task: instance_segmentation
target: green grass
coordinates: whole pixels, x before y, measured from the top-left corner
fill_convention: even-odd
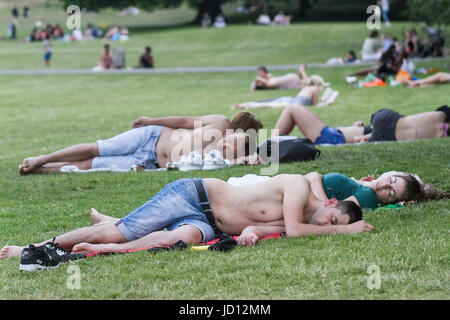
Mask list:
[[[400,211],[390,210],[366,213],[364,218],[376,227],[371,233],[266,241],[253,248],[238,248],[228,253],[206,252],[182,252],[151,254],[145,252],[87,259],[76,263],[81,272],[81,290],[69,290],[66,285],[69,276],[66,265],[51,271],[32,273],[18,272],[19,258],[0,261],[0,299],[448,299],[449,281],[449,200],[408,206]],[[130,128],[133,120],[142,115],[157,116],[184,114],[191,115],[218,113],[231,117],[236,113],[228,108],[235,102],[285,95],[295,95],[295,91],[252,92],[248,89],[254,73],[212,73],[202,74],[0,76],[0,214],[0,246],[7,244],[23,245],[49,238],[72,229],[89,225],[89,208],[94,207],[106,214],[121,217],[139,206],[156,193],[166,184],[181,177],[199,176],[225,179],[250,173],[259,174],[261,167],[236,167],[225,170],[189,173],[167,172],[115,174],[111,173],[38,175],[21,177],[17,173],[17,167],[24,157],[55,151],[73,144],[107,138]],[[450,148],[449,138],[403,143],[368,144],[360,146],[320,147],[322,154],[316,161],[281,165],[279,173],[340,172],[354,177],[394,170],[415,172],[425,181],[441,189],[450,189]],[[448,103],[448,86],[440,86],[418,89],[395,87],[361,89],[344,85],[344,75],[355,68],[333,68],[329,69],[309,69],[309,73],[319,73],[341,93],[333,107],[314,109],[331,126],[350,124],[358,119],[369,123],[371,113],[381,108],[392,108],[404,114],[427,111]],[[284,54],[275,51],[276,61],[272,54],[272,42],[263,40],[258,53],[242,50],[238,47],[256,46],[256,42],[233,42],[229,40],[243,33],[262,32],[250,26],[231,27],[221,31],[229,55],[211,56],[202,53],[203,65],[247,65],[256,53],[266,63],[293,63],[337,55],[332,46],[314,46],[315,39],[324,36],[321,31],[332,26],[342,31],[357,29],[356,24],[319,24],[310,30],[311,52],[292,53],[290,47]],[[187,65],[197,65],[192,42],[182,40],[204,36],[204,29],[185,28],[160,34],[162,41],[185,44]],[[366,285],[369,274],[366,269],[373,264],[379,265],[381,273],[381,290],[369,290]],[[268,128],[272,128],[282,110],[259,109],[254,112]],[[265,38],[289,43],[292,33],[265,28]],[[176,66],[181,54],[168,44],[165,66]],[[14,54],[0,60],[3,68],[15,64],[23,58]],[[345,48],[346,36],[335,33],[336,48]],[[449,58],[442,61],[418,65],[443,69]],[[91,59],[81,54],[79,64],[89,65]],[[220,41],[211,35],[208,39],[212,49]],[[19,50],[20,44],[7,43],[8,50]],[[293,26],[294,30],[301,30],[306,24]]]

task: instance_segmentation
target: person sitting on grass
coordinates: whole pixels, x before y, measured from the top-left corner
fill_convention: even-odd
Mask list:
[[[308,83],[309,77],[306,72],[306,63],[299,66],[298,73],[289,73],[279,77],[276,77],[268,71],[268,69],[264,66],[259,67],[257,71],[257,76],[254,80],[251,85],[251,90],[276,89],[300,89],[309,84]]]
[[[100,57],[100,61],[98,66],[97,67],[98,70],[103,70],[114,69],[113,60],[110,50],[110,46],[109,44],[105,44],[104,47],[104,52]]]
[[[341,233],[359,233],[373,230],[373,226],[362,220],[362,211],[354,202],[348,201],[338,202],[337,200],[323,201],[318,199],[311,190],[308,181],[301,175],[279,175],[264,181],[249,186],[237,187],[215,178],[200,179],[186,178],[177,180],[165,186],[158,194],[151,198],[143,205],[121,219],[107,219],[92,226],[74,230],[54,238],[53,242],[69,252],[87,254],[99,251],[111,252],[150,247],[169,247],[181,240],[187,243],[197,243],[209,241],[224,233],[232,236],[239,235],[238,243],[253,245],[260,239],[267,235],[279,232],[286,232],[287,237],[299,237],[313,235],[331,235]],[[20,246],[4,246],[0,251],[0,258],[19,257],[25,248]],[[90,214],[99,215],[93,208]]]
[[[246,131],[252,128],[256,133],[262,126],[261,122],[251,113],[245,112],[237,114],[231,122],[225,117],[221,115],[211,115],[195,117],[175,116],[176,117],[154,118],[142,117],[133,122],[133,129],[125,132],[107,140],[98,140],[98,142],[78,144],[53,153],[24,159],[18,170],[21,175],[33,173],[45,173],[59,171],[63,166],[73,165],[82,170],[94,168],[108,168],[115,166],[120,169],[129,170],[135,166],[146,169],[155,169],[159,167],[165,167],[168,162],[177,162],[182,155],[187,155],[192,151],[196,151],[202,154],[209,152],[214,149],[221,151],[224,158],[228,159],[233,163],[239,163],[245,159],[246,155],[237,154],[242,150],[248,151],[249,136],[245,133],[236,131]],[[177,129],[194,129],[190,131]],[[192,142],[199,141],[199,145]],[[227,132],[229,128],[233,133]]]
[[[253,101],[242,103],[237,103],[232,106],[232,109],[236,109],[240,108],[245,109],[252,109],[269,107],[272,108],[283,108],[290,105],[316,106],[319,107],[326,106],[330,104],[330,102],[324,101],[319,101],[319,95],[320,91],[324,88],[325,84],[323,78],[317,75],[310,76],[306,86],[302,88],[299,92],[296,97],[292,97],[288,96],[257,101]]]
[[[139,64],[138,68],[153,68],[154,66],[153,62],[153,58],[151,54],[151,47],[147,46],[145,49],[145,52],[141,55],[139,60]]]
[[[446,84],[450,83],[450,73],[440,72],[438,72],[438,73],[420,80],[405,80],[401,83],[408,87],[412,88],[419,87],[424,87],[437,84]]]
[[[420,139],[448,137],[449,132],[448,126],[450,119],[450,112],[448,106],[439,107],[436,111],[417,114],[405,117],[391,110],[383,109],[372,115],[371,126],[364,126],[363,121],[357,121],[351,126],[345,126],[334,128],[330,127],[316,114],[304,106],[296,105],[298,106],[289,106],[284,109],[276,124],[277,134],[274,131],[273,135],[289,135],[296,125],[301,133],[315,144],[319,145],[324,144],[331,144],[336,145],[348,143],[361,143],[379,141],[408,141]]]

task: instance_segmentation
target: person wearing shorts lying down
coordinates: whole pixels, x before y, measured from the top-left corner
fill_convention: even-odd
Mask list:
[[[325,106],[330,104],[326,102],[319,102],[319,95],[320,91],[325,87],[325,83],[322,77],[317,75],[310,76],[306,86],[301,89],[297,96],[293,97],[288,96],[268,99],[264,100],[254,101],[242,103],[236,103],[230,108],[235,109],[241,108],[242,109],[250,109],[270,107],[271,108],[283,108],[290,105],[317,106]]]
[[[142,206],[120,219],[107,218],[92,226],[74,230],[57,237],[53,241],[66,250],[86,254],[98,251],[117,251],[151,247],[169,247],[180,240],[189,243],[197,243],[210,241],[222,233],[230,235],[240,235],[239,243],[254,245],[257,240],[269,234],[285,231],[288,237],[298,237],[312,235],[324,235],[342,233],[358,233],[372,230],[373,226],[362,220],[362,210],[352,201],[337,202],[336,200],[326,201],[318,200],[310,188],[308,181],[301,175],[278,175],[265,181],[248,186],[236,187],[221,180],[212,178],[202,179],[183,178],[170,183]],[[19,256],[25,247],[17,246],[4,246],[0,251],[0,258]],[[96,216],[102,216],[95,211]]]
[[[448,137],[449,133],[450,109],[447,105],[437,108],[435,111],[420,113],[408,116],[401,115],[393,110],[385,109],[381,109],[371,115],[371,122],[372,132],[357,138],[361,142],[392,141],[411,141],[420,139]]]
[[[262,66],[258,68],[257,72],[257,76],[254,80],[251,85],[251,90],[276,89],[300,89],[307,85],[309,77],[306,72],[306,63],[299,66],[298,73],[289,73],[279,77],[276,77],[268,71],[266,67]]]
[[[289,135],[296,126],[298,127],[301,133],[315,144],[319,145],[324,144],[333,144],[335,145],[347,143],[355,143],[359,142],[360,137],[369,132],[371,132],[371,127],[368,126],[364,127],[360,121],[354,123],[353,126],[341,127],[334,128],[327,126],[323,120],[315,113],[306,107],[298,105],[293,106],[289,106],[284,109],[275,126],[278,131],[274,130],[272,136],[281,135]]]
[[[423,87],[436,84],[446,84],[450,83],[450,73],[440,72],[426,78],[418,80],[405,80],[402,82],[405,86],[410,87]]]
[[[303,135],[317,145],[326,144],[362,143],[372,141],[405,141],[429,138],[434,138],[447,137],[449,132],[448,125],[450,117],[449,106],[441,106],[436,111],[423,113],[405,117],[392,110],[383,109],[372,115],[371,126],[364,126],[363,121],[357,121],[351,126],[346,126],[334,128],[327,126],[323,120],[316,114],[304,106],[289,106],[284,109],[274,128],[279,130],[277,135],[289,135],[296,125]],[[250,159],[251,164],[254,164],[255,159]],[[272,135],[276,135],[275,131]]]
[[[43,173],[59,171],[62,166],[69,165],[74,165],[80,169],[85,170],[93,168],[108,168],[113,165],[120,169],[129,170],[135,166],[146,169],[155,169],[161,167],[165,167],[168,162],[177,162],[182,155],[187,155],[192,151],[196,151],[202,154],[214,149],[221,151],[224,157],[229,159],[231,163],[239,163],[244,160],[245,155],[238,152],[248,150],[249,136],[239,130],[246,131],[252,128],[256,133],[262,126],[261,122],[252,114],[247,112],[241,112],[230,122],[226,117],[219,115],[212,115],[193,117],[178,116],[161,118],[154,118],[142,117],[133,122],[133,129],[106,140],[98,140],[98,142],[78,144],[50,154],[27,158],[19,166],[18,170],[21,175],[36,173]],[[177,129],[193,129],[191,130],[179,130]]]

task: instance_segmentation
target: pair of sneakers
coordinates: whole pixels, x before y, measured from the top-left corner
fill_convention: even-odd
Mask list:
[[[21,256],[20,265],[19,269],[22,271],[30,271],[43,270],[57,268],[61,264],[69,261],[81,259],[86,258],[86,254],[75,253],[71,253],[67,251],[54,242],[55,238],[52,242],[48,242],[41,246],[35,246],[31,244],[27,247],[23,249]]]
[[[214,149],[209,152],[202,157],[197,151],[193,151],[187,156],[181,156],[179,164],[178,162],[178,167],[180,171],[205,170],[212,170],[221,169],[226,167],[230,167],[230,160],[224,159],[222,155],[219,151]]]

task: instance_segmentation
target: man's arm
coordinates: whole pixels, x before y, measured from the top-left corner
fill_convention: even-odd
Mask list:
[[[243,245],[252,246],[256,244],[256,242],[260,240],[269,235],[276,233],[285,232],[285,226],[249,226],[243,230],[241,234],[238,238],[237,241],[239,245]]]
[[[200,123],[202,127],[210,125],[213,126],[223,132],[229,127],[230,121],[225,117],[221,115],[207,115],[205,116],[174,116],[158,118],[142,117],[139,118],[133,122],[133,128],[149,125],[159,125],[176,129],[182,128],[185,129],[194,129],[194,125]]]
[[[318,226],[304,223],[304,208],[306,207],[310,192],[309,185],[306,179],[302,177],[303,181],[297,178],[293,179],[287,179],[284,187],[283,208],[283,213],[287,238],[288,237],[298,237],[312,235],[322,235],[342,233],[356,233],[373,230],[373,226],[362,220],[349,225],[336,225]]]

